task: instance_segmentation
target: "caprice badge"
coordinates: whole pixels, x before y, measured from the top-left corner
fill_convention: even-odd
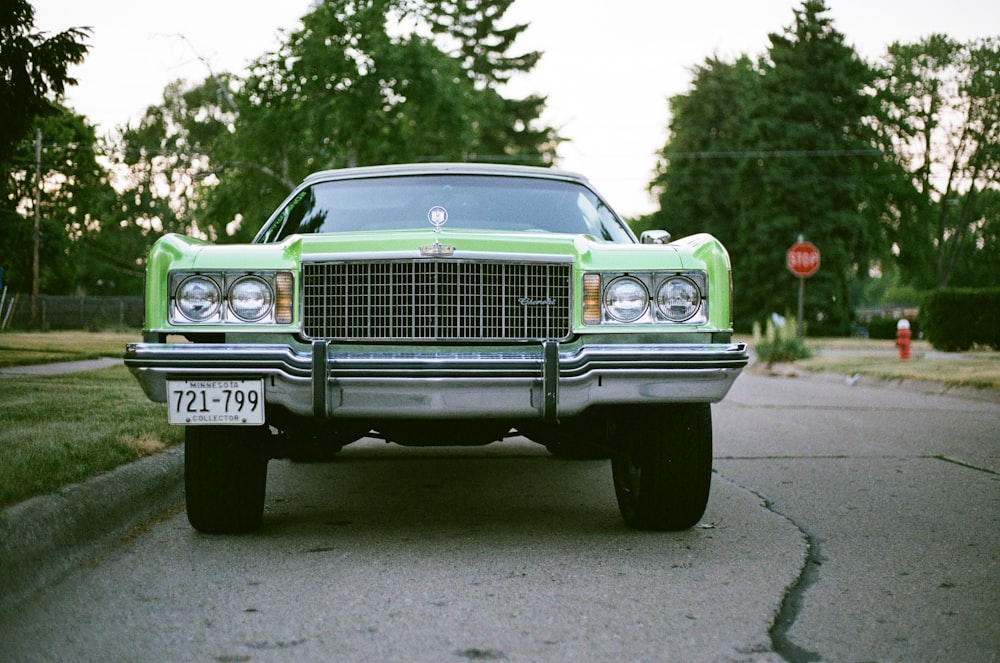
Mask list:
[[[434,228],[435,238],[441,231],[441,227],[448,221],[448,213],[445,207],[438,205],[431,207],[428,211],[427,216],[429,221]],[[422,256],[452,256],[456,247],[443,245],[436,238],[434,244],[419,247]]]
[[[536,306],[554,306],[557,302],[552,298],[550,297],[540,298],[522,297],[518,299],[518,303],[525,307]]]

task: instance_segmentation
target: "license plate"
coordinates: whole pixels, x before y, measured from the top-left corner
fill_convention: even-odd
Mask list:
[[[261,425],[265,423],[263,379],[238,379],[234,380],[190,380],[168,381],[168,423],[180,425]]]

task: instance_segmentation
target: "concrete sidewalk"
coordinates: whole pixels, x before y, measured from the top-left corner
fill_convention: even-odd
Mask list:
[[[83,372],[123,364],[123,359],[111,357],[104,357],[100,359],[18,366],[0,368],[0,378],[7,377],[38,376],[65,374]]]

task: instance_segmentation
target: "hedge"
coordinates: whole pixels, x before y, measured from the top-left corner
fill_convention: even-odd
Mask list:
[[[926,337],[935,348],[944,351],[964,351],[976,346],[1000,349],[1000,288],[973,289],[969,288],[943,288],[930,293],[921,309],[921,319]]]

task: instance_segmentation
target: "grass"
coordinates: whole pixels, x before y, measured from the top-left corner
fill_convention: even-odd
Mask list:
[[[0,509],[33,496],[48,493],[179,443],[183,438],[183,429],[167,425],[165,405],[148,401],[138,384],[123,365],[90,372],[52,376],[0,378],[0,498]],[[37,333],[0,332],[0,367],[91,359],[108,356],[121,357],[126,342],[139,340],[140,332],[74,332]]]
[[[141,334],[138,330],[122,332],[97,332],[75,331],[43,332],[0,332],[0,368],[18,366],[93,359],[110,356],[122,357],[126,343],[141,340]]]
[[[0,509],[33,496],[55,491],[66,485],[84,480],[94,475],[157,452],[182,441],[182,429],[167,425],[165,405],[149,402],[136,381],[123,365],[89,372],[55,376],[0,379],[0,463],[3,479],[0,483]]]
[[[806,344],[812,352],[812,357],[795,362],[795,366],[811,372],[830,372],[848,375],[858,374],[891,380],[909,380],[940,383],[953,386],[1000,389],[1000,352],[983,350],[960,353],[945,353],[936,351],[925,341],[914,341],[911,350],[911,360],[900,360],[894,342],[890,340],[831,339],[807,339]]]

